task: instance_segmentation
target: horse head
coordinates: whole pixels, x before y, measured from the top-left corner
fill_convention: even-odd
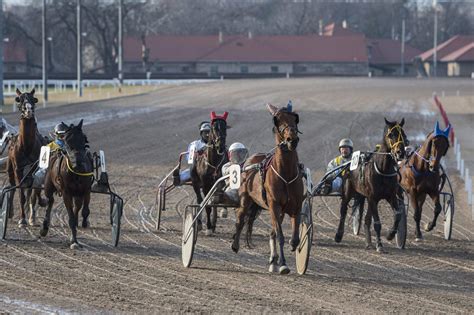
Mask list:
[[[405,147],[408,143],[406,135],[403,128],[405,121],[403,117],[399,124],[397,121],[390,122],[384,117],[386,125],[384,129],[384,141],[387,146],[392,154],[399,160],[403,159],[405,156]]]
[[[35,91],[34,87],[28,94],[28,92],[22,93],[17,87],[16,92],[17,96],[15,99],[16,103],[18,103],[18,107],[21,114],[21,118],[24,119],[30,119],[34,118],[34,115],[35,105],[38,101],[38,99],[34,97]]]
[[[288,151],[296,150],[299,141],[298,132],[299,115],[291,111],[291,107],[287,106],[279,109],[271,104],[267,104],[267,108],[273,116],[273,120],[274,124],[273,131],[277,136],[277,141],[281,148],[286,147]]]
[[[81,120],[78,125],[72,124],[68,126],[62,122],[67,128],[65,133],[64,138],[65,149],[67,153],[72,166],[76,171],[83,172],[91,172],[91,164],[87,154],[88,143],[86,135],[83,133],[82,128],[83,120]]]
[[[228,112],[224,112],[223,116],[216,115],[216,112],[211,112],[211,130],[209,138],[209,142],[214,146],[215,146],[219,154],[223,154],[226,149],[226,143],[227,129],[230,128],[227,124],[226,120],[228,116]]]
[[[432,172],[438,169],[441,158],[447,153],[449,146],[449,141],[448,139],[451,128],[450,124],[442,131],[439,126],[438,120],[435,125],[434,130],[430,135],[428,139],[429,142],[427,150],[430,152],[429,165],[429,170]]]

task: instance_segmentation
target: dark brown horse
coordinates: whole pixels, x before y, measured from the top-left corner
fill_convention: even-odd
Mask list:
[[[383,252],[383,247],[381,241],[381,224],[378,211],[378,204],[380,200],[385,199],[391,206],[394,212],[394,222],[392,227],[387,236],[387,240],[391,240],[395,237],[402,213],[400,213],[398,195],[399,187],[398,178],[397,161],[405,157],[405,152],[406,136],[402,128],[404,124],[404,119],[399,123],[395,122],[391,122],[385,119],[385,124],[382,142],[378,151],[375,152],[355,170],[348,172],[345,179],[344,183],[342,199],[340,209],[340,220],[335,239],[336,242],[341,242],[344,232],[344,225],[347,212],[347,207],[349,202],[357,193],[366,197],[368,204],[368,210],[365,217],[365,223],[366,245],[368,249],[372,247],[370,228],[373,217],[374,221],[374,227],[376,234],[376,248],[378,252]]]
[[[76,237],[76,228],[78,224],[78,214],[82,207],[82,227],[88,227],[89,206],[92,182],[93,180],[93,164],[91,156],[88,150],[87,138],[82,131],[82,121],[76,126],[72,124],[68,127],[64,137],[64,141],[65,145],[64,150],[58,150],[51,153],[48,169],[45,178],[44,189],[48,202],[46,213],[40,233],[42,237],[47,235],[50,223],[51,211],[54,201],[53,194],[56,192],[62,195],[65,206],[67,210],[69,219],[68,223],[72,233],[70,241],[72,249],[80,247]]]
[[[21,186],[20,191],[20,201],[21,213],[19,223],[20,228],[27,226],[25,208],[28,202],[30,209],[29,224],[34,226],[36,213],[34,205],[30,202],[32,191],[31,187],[33,183],[33,174],[39,158],[41,147],[45,142],[43,138],[38,132],[35,114],[35,105],[39,100],[34,97],[35,89],[30,92],[21,93],[19,89],[16,89],[17,96],[15,100],[17,102],[20,113],[19,134],[11,138],[9,146],[7,169],[9,180],[11,186]],[[11,198],[13,203],[14,192],[12,193]],[[10,213],[11,218],[14,213]]]
[[[414,152],[411,157],[402,164],[400,172],[401,176],[401,185],[409,195],[410,201],[414,209],[414,219],[416,223],[416,231],[415,233],[417,242],[423,239],[420,227],[420,223],[422,212],[422,207],[428,194],[435,204],[433,221],[426,225],[425,231],[431,231],[436,225],[437,219],[442,209],[440,202],[440,194],[439,189],[441,178],[439,167],[441,158],[447,153],[449,146],[449,142],[448,138],[451,126],[449,125],[445,130],[441,130],[437,121],[434,130],[435,131],[429,133],[421,148]]]
[[[228,115],[227,111],[221,116],[216,115],[215,112],[211,112],[211,130],[208,142],[205,148],[196,153],[191,170],[191,175],[192,185],[196,195],[198,205],[202,202],[203,198],[201,194],[201,189],[206,196],[218,178],[222,177],[222,172],[221,167],[228,162],[228,158],[226,146],[226,138],[228,126],[226,120]],[[207,226],[206,235],[215,232],[217,216],[217,209],[214,207],[206,207],[207,221]],[[199,217],[198,224],[202,224]]]
[[[275,272],[278,262],[280,274],[286,274],[290,271],[286,264],[284,253],[284,237],[281,225],[285,214],[290,217],[292,229],[292,236],[290,242],[291,248],[294,252],[299,244],[299,223],[304,191],[302,176],[299,166],[298,156],[296,149],[299,141],[298,134],[298,126],[299,118],[297,114],[285,108],[280,109],[268,103],[267,107],[273,117],[276,151],[263,178],[258,170],[249,171],[242,174],[242,182],[239,190],[240,206],[236,211],[236,231],[233,237],[232,249],[238,253],[240,237],[246,218],[252,218],[259,209],[269,209],[272,225],[270,240],[271,255],[269,261],[270,265],[269,272]],[[265,154],[252,155],[246,162],[246,165],[261,163],[265,158]],[[276,237],[278,237],[279,249],[279,262],[276,248]]]

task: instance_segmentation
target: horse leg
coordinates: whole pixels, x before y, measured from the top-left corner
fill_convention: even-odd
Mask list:
[[[270,199],[268,203],[272,222],[272,230],[276,232],[276,237],[278,238],[279,250],[279,267],[280,265],[279,272],[281,274],[287,274],[291,271],[286,264],[286,260],[284,254],[284,236],[282,231],[281,224],[283,217],[281,206]]]
[[[22,228],[26,227],[27,226],[26,215],[25,206],[26,208],[26,201],[25,190],[24,188],[20,188],[20,193],[19,191],[20,197],[20,204],[21,212],[20,219],[18,223],[19,227]]]
[[[193,183],[193,189],[195,193],[197,201],[197,204],[200,204],[203,200],[202,196],[201,195],[201,191],[198,184]],[[197,220],[197,225],[198,231],[202,230],[202,223],[201,216],[200,214]]]
[[[246,240],[248,248],[250,248],[250,249],[255,247],[252,242],[252,239],[253,225],[258,216],[260,210],[258,206],[257,205],[253,205],[255,206],[251,208],[251,212],[249,217],[248,220],[247,225]]]
[[[29,214],[28,224],[31,226],[34,226],[36,221],[36,201],[37,203],[36,195],[33,193],[33,189],[27,189],[26,197],[27,203],[28,206],[30,211]]]
[[[368,200],[368,208],[365,217],[365,222],[364,229],[365,227],[366,245],[366,249],[371,249],[372,247],[371,234],[372,212],[373,214],[374,203],[372,200]]]
[[[83,197],[73,197],[73,202],[74,206],[73,208],[76,225],[76,229],[78,227],[79,219],[79,212],[81,209],[83,205]]]
[[[424,239],[423,238],[420,226],[421,223],[422,209],[423,204],[426,197],[426,195],[420,195],[417,199],[417,197],[414,192],[410,194],[410,198],[414,207],[414,219],[416,224],[415,239],[416,241],[420,241]]]
[[[8,159],[7,166],[7,170],[9,182],[10,186],[16,186],[16,181],[15,174],[12,163]],[[14,210],[14,203],[13,203],[15,191],[17,189],[15,189],[11,191],[10,197],[11,211],[9,211],[8,216],[9,219],[13,218],[14,213],[13,208]]]
[[[270,243],[270,249],[269,268],[269,272],[271,272],[272,273],[277,271],[278,253],[277,255],[276,246],[276,234],[275,230],[272,229],[270,236],[269,245]]]
[[[337,231],[335,237],[335,242],[339,244],[342,240],[344,233],[344,229],[345,221],[347,213],[348,203],[350,199],[348,198],[342,198],[342,200],[340,206],[340,219]]]
[[[437,193],[430,194],[430,196],[433,201],[435,205],[434,210],[434,215],[433,219],[430,223],[425,226],[425,231],[427,231],[428,232],[433,230],[433,229],[436,225],[437,219],[439,215],[441,212],[442,208],[440,203],[440,199],[439,192],[435,192]]]
[[[292,236],[289,243],[291,247],[291,251],[294,252],[297,248],[300,242],[299,233],[300,233],[299,229],[300,225],[300,217],[299,213],[290,217],[291,224],[292,228]]]
[[[391,200],[389,202],[392,208],[393,212],[394,221],[391,229],[387,235],[387,240],[392,241],[395,236],[397,232],[399,223],[401,219],[402,215],[402,211],[404,211],[402,207],[400,207],[400,202],[402,202],[403,204],[403,199],[398,199],[403,197],[403,195],[401,195],[397,194],[397,196]]]
[[[85,228],[89,227],[89,224],[88,217],[90,213],[89,205],[90,203],[90,192],[89,192],[84,195],[83,199],[82,218],[82,227]]]
[[[381,253],[385,252],[384,251],[381,240],[381,222],[379,216],[377,203],[373,209],[373,214],[372,214],[374,221],[374,229],[376,233],[376,248],[377,252]]]
[[[49,227],[51,220],[51,212],[54,202],[54,197],[53,192],[54,194],[53,185],[49,178],[45,181],[45,195],[47,199],[47,207],[44,219],[42,228],[40,232],[41,237],[45,237],[48,233]]]
[[[63,200],[68,213],[69,221],[68,219],[69,226],[71,230],[70,247],[72,249],[76,249],[80,247],[81,247],[78,242],[77,239],[77,222],[75,213],[73,207],[73,197],[66,193],[63,193]]]
[[[232,249],[236,254],[239,250],[240,246],[240,235],[242,231],[248,211],[248,209],[252,206],[250,197],[246,195],[244,195],[241,199],[239,208],[237,208],[236,213],[236,221],[235,225],[236,229],[234,234],[233,236]]]

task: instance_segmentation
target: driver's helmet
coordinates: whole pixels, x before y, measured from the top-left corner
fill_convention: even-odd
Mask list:
[[[352,151],[353,147],[353,143],[351,139],[345,138],[343,139],[341,139],[339,143],[339,148],[338,146],[339,150],[341,147],[349,147]]]
[[[236,164],[243,164],[246,159],[248,156],[248,152],[247,148],[241,143],[237,142],[232,144],[229,148],[228,153],[229,151],[229,159],[231,163]]]
[[[200,126],[200,130],[199,130],[201,134],[204,131],[211,131],[211,126],[209,122],[202,122]]]
[[[67,130],[66,127],[68,126],[64,125],[66,124],[60,123],[56,125],[54,129],[54,133],[56,137],[62,139]]]

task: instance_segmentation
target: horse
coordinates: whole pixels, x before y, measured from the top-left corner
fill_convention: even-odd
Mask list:
[[[44,183],[44,193],[48,201],[46,213],[40,234],[43,238],[47,235],[49,228],[51,216],[51,211],[54,201],[53,193],[58,193],[62,196],[64,204],[67,210],[69,227],[71,231],[70,248],[75,249],[81,247],[76,238],[78,222],[79,221],[78,214],[82,207],[82,228],[88,227],[88,217],[90,213],[89,205],[91,192],[91,188],[93,181],[93,162],[89,151],[87,138],[82,130],[83,119],[77,126],[73,125],[66,126],[66,132],[64,136],[64,150],[58,150],[51,153],[48,167]]]
[[[417,242],[423,239],[420,227],[420,223],[422,212],[422,207],[428,194],[435,204],[433,220],[425,226],[425,231],[431,231],[436,225],[437,219],[442,209],[440,202],[440,194],[439,190],[441,179],[439,167],[441,158],[446,155],[449,148],[449,142],[448,138],[451,127],[449,124],[446,129],[441,130],[437,121],[434,128],[434,131],[430,132],[421,147],[402,163],[400,171],[400,183],[409,196],[410,202],[413,206],[414,210],[414,219],[416,223],[416,230],[415,234]]]
[[[271,217],[272,227],[270,238],[270,246],[271,252],[269,262],[269,272],[276,272],[279,264],[278,273],[287,274],[291,271],[286,264],[284,253],[284,237],[281,225],[286,214],[290,217],[292,229],[292,236],[290,241],[291,251],[295,251],[300,242],[299,235],[299,225],[301,208],[304,197],[304,190],[303,181],[296,149],[299,141],[298,130],[299,116],[288,108],[279,108],[267,103],[267,108],[273,117],[273,130],[276,146],[274,154],[269,161],[264,154],[255,154],[248,158],[244,167],[254,164],[268,165],[268,171],[249,170],[242,174],[242,181],[239,190],[240,205],[236,210],[235,234],[233,236],[232,250],[237,253],[239,249],[240,234],[248,217],[250,229],[256,213],[262,209],[268,209]],[[278,237],[279,251],[279,257],[276,250],[276,237]]]
[[[356,169],[345,174],[342,197],[340,208],[340,219],[335,238],[335,242],[341,242],[344,234],[344,227],[348,204],[351,199],[358,194],[363,196],[367,199],[368,205],[368,209],[365,218],[366,249],[372,248],[371,234],[370,230],[372,219],[374,219],[374,227],[376,234],[376,250],[381,253],[384,252],[380,236],[381,232],[381,224],[378,211],[378,204],[380,200],[385,199],[391,206],[394,212],[394,222],[391,229],[387,235],[387,240],[391,240],[395,237],[399,223],[401,219],[401,213],[398,196],[399,189],[398,174],[398,160],[403,159],[405,155],[405,144],[407,144],[406,136],[403,127],[405,121],[402,119],[400,123],[389,121],[385,118],[385,125],[383,134],[383,138],[378,151],[374,152]]]
[[[22,93],[17,87],[15,101],[17,102],[20,113],[19,129],[19,133],[11,138],[8,150],[8,159],[6,168],[9,178],[9,182],[11,186],[20,186],[20,200],[21,214],[19,222],[19,227],[26,227],[27,224],[25,211],[26,203],[30,205],[30,213],[28,222],[31,226],[35,224],[36,214],[35,204],[30,202],[32,193],[33,178],[32,174],[38,161],[41,149],[41,146],[45,144],[44,138],[40,134],[38,130],[35,115],[35,105],[39,100],[34,96],[35,92],[34,88],[29,92]],[[11,201],[13,204],[14,191],[11,195]],[[13,210],[8,216],[13,218]],[[43,205],[41,198],[39,198],[41,207]]]
[[[211,131],[209,137],[208,143],[205,148],[197,153],[190,171],[191,176],[192,186],[196,195],[198,205],[202,202],[203,198],[201,194],[201,188],[205,196],[211,189],[214,184],[222,175],[221,167],[228,162],[228,158],[226,146],[226,139],[228,126],[226,120],[228,116],[228,112],[224,112],[222,116],[216,115],[216,112],[211,112]],[[206,207],[207,221],[207,226],[206,234],[209,235],[215,232],[217,216],[217,209],[214,207]],[[200,218],[198,218],[198,225],[202,225]],[[212,210],[212,219],[211,217]]]

